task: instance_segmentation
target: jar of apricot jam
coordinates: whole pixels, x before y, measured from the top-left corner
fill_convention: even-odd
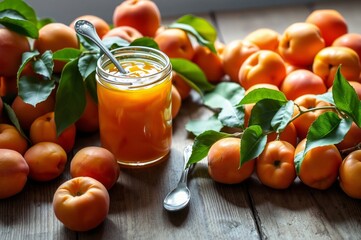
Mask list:
[[[140,167],[152,165],[166,158],[171,148],[172,130],[172,125],[171,108],[172,68],[168,57],[160,51],[149,47],[124,47],[112,51],[113,54],[127,73],[123,74],[112,64],[108,57],[104,55],[98,60],[96,72],[99,116],[99,121],[100,139],[101,145],[110,151],[114,154],[119,164],[128,167]]]

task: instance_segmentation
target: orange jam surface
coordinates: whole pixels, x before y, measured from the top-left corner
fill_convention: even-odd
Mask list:
[[[169,152],[171,144],[172,129],[171,116],[171,74],[166,79],[143,87],[123,89],[113,84],[103,83],[98,83],[97,91],[98,91],[100,134],[101,144],[115,155],[120,164],[129,166],[148,165],[159,160]],[[125,62],[121,63],[122,67],[128,72],[126,76],[131,77],[130,79],[137,81],[145,77],[160,71],[160,67],[143,60],[132,60],[132,62]],[[114,68],[110,67],[109,72],[117,74]]]

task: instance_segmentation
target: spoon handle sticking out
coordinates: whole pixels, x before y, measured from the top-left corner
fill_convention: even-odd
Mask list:
[[[93,24],[88,21],[84,20],[78,20],[75,24],[75,31],[79,34],[86,37],[91,40],[98,46],[117,68],[121,73],[126,74],[126,72],[109,50],[103,45],[93,25]]]

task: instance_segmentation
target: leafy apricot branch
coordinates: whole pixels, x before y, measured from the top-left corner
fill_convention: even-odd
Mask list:
[[[214,90],[205,95],[204,105],[211,108],[220,109],[207,119],[203,120],[195,120],[191,121],[186,125],[186,129],[196,135],[193,147],[193,152],[188,162],[188,165],[195,163],[205,158],[212,144],[222,138],[229,137],[241,137],[241,151],[240,166],[248,161],[257,157],[263,150],[267,141],[267,135],[273,132],[279,134],[285,129],[288,124],[301,115],[309,111],[321,110],[317,108],[301,111],[298,115],[294,116],[294,109],[295,103],[287,99],[283,93],[279,91],[268,89],[257,89],[252,91],[245,96],[243,88],[238,84],[227,82],[222,82]],[[360,128],[361,124],[361,103],[354,89],[342,75],[339,67],[334,80],[332,91],[317,97],[323,100],[329,102],[332,106],[326,108],[336,111],[328,111],[320,115],[313,123],[310,127],[307,136],[306,148],[295,157],[296,170],[299,169],[305,154],[314,147],[340,143],[351,127],[352,122],[355,122]],[[244,127],[245,112],[244,108],[245,104],[254,104],[247,128]],[[222,131],[227,128],[231,128],[234,133],[229,133]]]

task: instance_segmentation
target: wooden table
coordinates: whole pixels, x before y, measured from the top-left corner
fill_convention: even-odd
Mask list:
[[[158,165],[147,169],[122,169],[118,182],[110,191],[111,204],[109,214],[105,222],[95,229],[84,233],[73,232],[67,229],[56,219],[52,207],[52,197],[59,184],[70,178],[69,169],[58,179],[46,183],[28,182],[24,190],[16,196],[0,201],[0,239],[108,239],[264,239],[361,239],[361,201],[350,198],[343,193],[337,184],[325,191],[314,190],[304,185],[298,180],[287,190],[275,190],[261,185],[255,176],[241,184],[235,185],[218,184],[211,180],[208,174],[205,160],[196,165],[191,175],[189,182],[192,197],[189,207],[177,213],[170,213],[163,209],[162,202],[167,192],[175,186],[179,178],[183,162],[182,157],[182,149],[194,139],[186,132],[184,125],[191,119],[198,119],[207,114],[207,110],[199,105],[197,95],[193,94],[189,99],[185,100],[179,115],[174,121],[174,133],[172,149],[169,159]],[[361,32],[361,1],[340,1],[308,6],[300,6],[280,7],[230,12],[217,12],[202,16],[212,21],[219,31],[219,39],[227,43],[234,39],[241,39],[249,32],[261,27],[269,27],[281,33],[290,24],[299,21],[303,21],[313,8],[335,8],[345,16],[349,24],[350,32]],[[87,145],[99,145],[99,139],[97,134],[78,135],[77,145],[69,159],[80,148]],[[166,24],[174,19],[167,19]]]

